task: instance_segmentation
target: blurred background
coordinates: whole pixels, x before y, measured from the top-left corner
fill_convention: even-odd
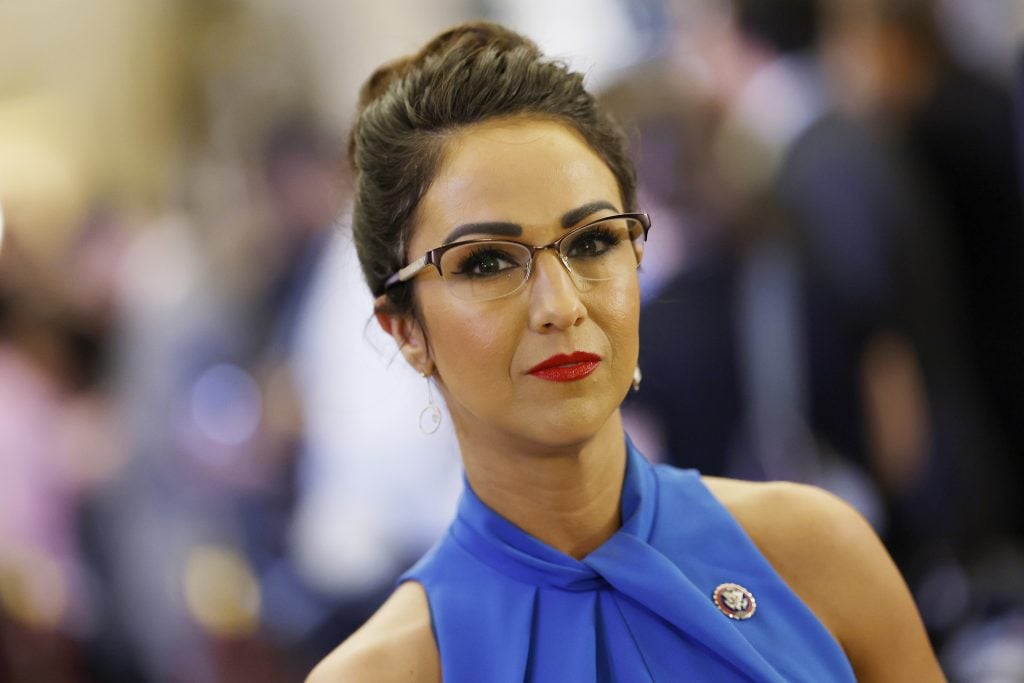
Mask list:
[[[951,681],[1024,682],[1024,6],[1017,0],[403,0],[92,0],[0,1],[0,682],[294,682],[367,617],[392,588],[394,578],[439,537],[462,483],[451,425],[428,437],[417,426],[428,392],[376,327],[347,230],[351,179],[343,149],[359,85],[384,60],[410,52],[448,24],[476,16],[506,22],[579,70],[629,128],[639,169],[641,204],[655,224],[643,270],[642,389],[627,400],[628,429],[649,457],[714,474],[808,481],[827,487],[853,503],[876,527],[908,580]]]

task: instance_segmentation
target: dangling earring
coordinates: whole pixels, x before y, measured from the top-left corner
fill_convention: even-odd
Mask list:
[[[638,364],[634,370],[633,376],[632,387],[633,391],[638,391],[642,380],[642,373]]]
[[[434,400],[430,378],[425,372],[420,374],[426,379],[428,390],[428,405],[421,411],[419,419],[419,427],[422,433],[426,435],[434,434],[438,429],[440,425],[442,417],[440,409]]]

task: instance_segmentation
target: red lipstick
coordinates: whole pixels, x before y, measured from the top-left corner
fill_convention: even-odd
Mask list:
[[[592,373],[599,365],[601,357],[595,354],[577,351],[570,354],[557,354],[541,362],[527,372],[532,375],[545,380],[561,382],[568,382],[583,379]]]

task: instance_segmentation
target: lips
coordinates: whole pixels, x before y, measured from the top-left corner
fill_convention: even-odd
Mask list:
[[[577,381],[586,377],[595,371],[601,361],[601,357],[595,354],[583,352],[575,352],[571,354],[557,354],[541,362],[529,370],[528,374],[550,381],[563,382]]]

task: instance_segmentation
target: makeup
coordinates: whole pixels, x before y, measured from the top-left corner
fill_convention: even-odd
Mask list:
[[[577,351],[570,354],[557,354],[541,362],[529,370],[529,374],[544,380],[560,382],[568,382],[583,379],[595,371],[601,361],[601,357],[595,354]]]

